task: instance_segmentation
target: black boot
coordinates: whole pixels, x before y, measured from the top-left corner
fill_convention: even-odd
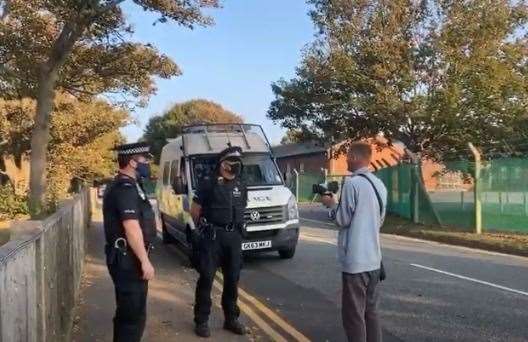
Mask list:
[[[195,326],[195,334],[200,337],[207,338],[211,335],[209,327],[207,322],[203,323],[197,323]]]
[[[243,324],[242,324],[237,320],[228,320],[230,321],[225,321],[224,325],[224,329],[230,331],[235,334],[240,335],[244,335],[246,334],[246,330]]]

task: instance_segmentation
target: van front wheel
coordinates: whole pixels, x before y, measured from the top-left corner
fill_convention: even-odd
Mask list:
[[[294,246],[293,248],[281,250],[278,251],[281,259],[290,259],[294,257],[296,250]]]

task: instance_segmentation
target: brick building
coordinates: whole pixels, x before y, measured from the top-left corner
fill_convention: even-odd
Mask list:
[[[340,143],[332,146],[323,146],[321,143],[314,142],[279,145],[273,147],[273,151],[277,161],[278,165],[286,180],[290,180],[294,169],[303,174],[323,176],[326,169],[327,175],[344,175],[348,174],[345,154],[339,154],[336,158],[335,154],[345,142]],[[457,189],[466,189],[471,188],[472,184],[465,182],[463,175],[459,172],[446,171],[443,165],[427,159],[422,161],[422,172],[425,188],[429,191]],[[389,145],[383,137],[368,140],[372,144],[373,157],[370,167],[373,172],[383,168],[398,165],[405,157],[405,148],[403,143],[397,142]]]
[[[342,153],[335,156],[345,142],[343,142],[330,146],[324,146],[318,142],[307,142],[302,143],[279,145],[273,147],[273,151],[281,171],[284,175],[291,174],[294,169],[301,173],[320,174],[327,170],[328,174],[333,175],[343,175],[348,174],[346,160],[346,155]],[[376,138],[367,140],[372,144],[373,155],[371,169],[375,171],[381,168],[397,165],[405,155],[403,144],[396,142],[390,146],[382,136]]]

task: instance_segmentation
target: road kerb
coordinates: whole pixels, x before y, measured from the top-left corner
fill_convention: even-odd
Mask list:
[[[423,243],[433,245],[446,246],[454,249],[463,250],[470,252],[486,254],[489,255],[505,257],[526,261],[528,257],[512,254],[503,253],[479,248],[475,248],[440,242],[432,240],[418,238],[401,235],[386,233],[380,233],[381,236],[392,239],[411,241]],[[332,227],[337,230],[337,227],[333,224],[326,222],[318,220],[303,218],[302,217],[299,219],[309,222],[316,223]]]
[[[301,221],[305,221],[330,226],[333,228],[337,229],[337,227],[334,223],[328,222],[323,221],[319,220],[304,218],[301,217],[300,219]]]
[[[300,237],[301,237],[302,240],[319,242],[336,246],[337,245],[337,241],[332,240],[314,236],[305,233],[301,233]]]

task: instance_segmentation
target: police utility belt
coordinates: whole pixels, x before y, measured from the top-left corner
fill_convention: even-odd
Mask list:
[[[205,218],[201,218],[200,223],[198,227],[198,234],[202,237],[208,236],[210,239],[215,240],[216,238],[216,230],[222,230],[228,232],[233,232],[239,229],[241,230],[245,224],[239,223],[220,224],[212,223],[208,222]]]
[[[120,264],[119,260],[124,257],[129,258],[135,256],[132,250],[128,245],[128,243],[126,239],[122,237],[115,239],[113,246],[109,245],[106,246],[109,253],[109,264]],[[149,255],[154,248],[152,244],[148,243],[145,247],[148,255]]]
[[[128,247],[128,243],[126,239],[122,237],[115,239],[114,245],[114,249],[118,250],[120,252],[124,255],[126,255],[128,251],[132,249]],[[145,246],[147,253],[150,254],[151,250],[155,249],[154,248],[153,244],[149,243],[148,242]]]

